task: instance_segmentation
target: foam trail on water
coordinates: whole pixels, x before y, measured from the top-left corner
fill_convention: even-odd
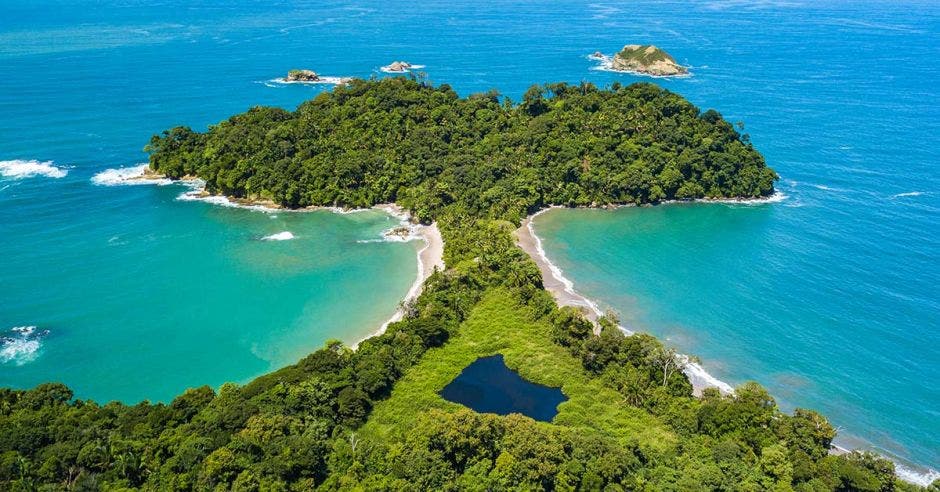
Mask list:
[[[914,197],[921,196],[925,194],[924,192],[917,191],[913,191],[911,192],[899,193],[892,196],[892,198]]]
[[[173,181],[167,178],[159,177],[147,177],[145,174],[149,164],[141,164],[136,166],[110,169],[97,173],[91,178],[91,182],[96,185],[103,186],[142,185],[167,185],[172,183]]]
[[[15,179],[21,179],[39,176],[54,178],[63,178],[68,174],[68,170],[54,166],[52,161],[22,160],[5,160],[0,162],[0,177]]]
[[[294,239],[296,237],[289,231],[285,231],[267,236],[261,238],[261,240],[268,241],[282,241]]]

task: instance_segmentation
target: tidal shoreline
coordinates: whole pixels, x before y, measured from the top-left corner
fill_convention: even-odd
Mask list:
[[[372,208],[381,210],[408,223],[411,237],[416,237],[426,244],[417,251],[417,275],[409,290],[400,303],[394,314],[380,326],[378,330],[358,340],[352,347],[354,349],[366,339],[383,334],[391,323],[397,322],[404,318],[406,306],[421,294],[425,281],[437,270],[443,270],[445,266],[443,259],[443,240],[439,229],[435,221],[428,225],[411,223],[412,218],[409,212],[395,203],[377,205]]]
[[[581,308],[587,318],[596,324],[598,318],[605,313],[598,304],[577,292],[572,281],[564,276],[564,272],[549,259],[543,247],[541,238],[535,232],[533,222],[537,216],[557,208],[567,208],[557,205],[542,209],[524,219],[521,226],[514,232],[517,246],[524,250],[537,265],[543,277],[543,287],[551,293],[559,305]],[[940,479],[940,473],[928,466],[913,464],[897,457],[885,456],[895,463],[897,476],[904,481],[925,487],[936,479]],[[733,393],[733,387],[710,374],[699,364],[687,358],[687,365],[684,372],[689,378],[693,388],[693,394],[699,396],[702,390],[709,387],[716,387],[725,394]],[[778,202],[787,197],[778,191],[769,197],[751,200],[719,199],[690,201],[689,203],[699,202],[750,205]],[[836,441],[842,441],[842,445],[833,443],[829,453],[837,455],[849,453],[857,449],[863,451],[867,448],[851,448],[837,437]],[[623,326],[618,327],[628,335],[634,332]],[[663,202],[664,205],[686,202],[680,201]],[[632,205],[618,205],[606,208],[618,208]]]
[[[528,254],[538,266],[543,278],[543,287],[552,294],[559,306],[569,306],[581,308],[587,318],[597,327],[597,321],[604,313],[598,305],[575,290],[573,282],[564,275],[562,270],[549,259],[542,246],[542,241],[534,231],[533,220],[537,216],[556,208],[564,208],[559,206],[553,206],[539,211],[529,216],[523,220],[522,226],[515,231],[516,244]],[[686,366],[683,371],[689,379],[693,387],[693,394],[699,396],[705,388],[714,387],[727,394],[733,393],[733,387],[710,374],[698,363],[684,355]],[[619,328],[628,335],[633,334],[632,330],[620,325]]]
[[[197,178],[188,176],[177,180],[171,179],[162,174],[150,170],[146,163],[137,166],[106,170],[94,176],[91,181],[97,185],[108,186],[145,184],[155,185],[181,184],[192,188],[177,197],[180,201],[200,201],[220,206],[253,210],[267,213],[284,212],[302,212],[325,211],[341,214],[355,213],[370,210],[379,210],[400,220],[401,226],[407,228],[408,234],[403,237],[396,234],[394,229],[385,232],[383,240],[400,240],[404,241],[421,240],[426,244],[417,251],[417,274],[406,295],[400,302],[396,312],[374,332],[356,341],[351,347],[355,348],[364,340],[384,333],[390,324],[400,320],[404,317],[406,305],[420,295],[425,281],[436,269],[444,270],[443,251],[443,240],[436,222],[428,225],[415,223],[410,213],[398,205],[393,203],[376,205],[369,208],[350,208],[319,206],[313,206],[296,209],[289,209],[267,199],[233,198],[222,195],[214,195],[205,190],[204,183]]]

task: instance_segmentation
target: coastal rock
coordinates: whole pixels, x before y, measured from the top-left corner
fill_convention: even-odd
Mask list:
[[[289,71],[285,80],[289,82],[316,82],[321,80],[319,75],[315,72],[311,70],[304,69],[299,70],[294,69]]]
[[[659,76],[671,76],[688,74],[688,69],[678,64],[673,57],[663,50],[653,45],[634,45],[627,45],[612,58],[611,65],[612,70],[626,71]]]
[[[411,237],[412,231],[409,227],[401,226],[392,229],[388,231],[386,231],[385,236],[386,238],[393,239],[406,240]]]
[[[414,66],[410,63],[405,61],[394,61],[390,64],[383,67],[382,66],[382,70],[388,72],[394,72],[401,73],[406,72]]]
[[[607,56],[603,54],[603,53],[599,51],[596,51],[588,57],[594,59],[599,60],[603,60],[607,59]]]

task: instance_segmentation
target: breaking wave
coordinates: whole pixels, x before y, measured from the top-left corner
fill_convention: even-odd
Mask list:
[[[148,167],[146,163],[137,166],[109,169],[98,173],[91,178],[91,182],[96,185],[105,186],[136,185],[167,185],[172,183],[171,179],[159,177],[145,177],[145,172]]]
[[[6,160],[0,162],[0,177],[12,179],[20,179],[40,176],[54,178],[63,178],[68,174],[68,170],[54,166],[52,161],[22,160]]]
[[[38,356],[42,345],[41,340],[48,334],[48,330],[39,330],[34,326],[22,326],[12,328],[5,333],[0,338],[0,363],[4,364],[11,363],[17,366],[20,366],[32,361]]]
[[[687,70],[687,73],[674,75],[655,75],[647,73],[630,70],[613,69],[613,57],[609,56],[603,54],[599,56],[592,54],[587,56],[587,58],[597,62],[596,66],[591,67],[590,70],[611,72],[616,73],[623,73],[638,76],[666,79],[683,78],[687,78],[692,76],[692,72]]]
[[[266,241],[282,241],[294,239],[296,237],[289,231],[284,231],[282,232],[262,237],[261,240]]]
[[[318,80],[312,81],[289,81],[284,78],[277,78],[258,82],[270,87],[275,87],[279,85],[292,85],[296,84],[303,85],[336,85],[345,84],[352,80],[352,77],[320,76]]]

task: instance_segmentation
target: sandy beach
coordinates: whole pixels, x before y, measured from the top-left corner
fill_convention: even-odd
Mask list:
[[[380,327],[377,331],[357,342],[353,347],[354,349],[364,340],[384,333],[390,324],[401,320],[404,315],[404,306],[421,294],[424,282],[436,270],[441,270],[445,268],[443,257],[444,244],[439,228],[435,222],[429,225],[415,224],[409,224],[411,237],[417,237],[426,244],[417,253],[417,274],[415,280],[394,314],[386,321]],[[393,216],[401,218],[403,222],[410,222],[412,216],[405,210],[396,204],[381,204],[372,208],[382,210]]]
[[[521,226],[514,233],[516,244],[534,260],[542,274],[544,288],[551,293],[560,306],[569,306],[580,308],[588,319],[595,323],[595,329],[599,330],[597,323],[598,318],[603,315],[602,310],[593,302],[575,291],[572,283],[564,277],[560,269],[548,259],[542,247],[541,240],[535,233],[532,224],[533,217],[552,209],[545,209],[524,219]]]
[[[535,233],[532,223],[533,218],[552,209],[548,207],[524,219],[521,226],[514,233],[516,244],[528,254],[535,262],[542,274],[544,288],[551,293],[560,306],[570,306],[581,308],[586,317],[595,324],[595,330],[598,330],[597,319],[604,314],[597,304],[576,291],[572,282],[564,276],[562,270],[550,261],[543,248],[541,240]],[[708,373],[701,365],[683,355],[686,359],[686,366],[684,372],[688,377],[693,387],[693,392],[696,396],[701,395],[702,390],[709,387],[715,387],[725,393],[732,393],[734,388]],[[620,330],[629,335],[635,332],[621,325]]]

